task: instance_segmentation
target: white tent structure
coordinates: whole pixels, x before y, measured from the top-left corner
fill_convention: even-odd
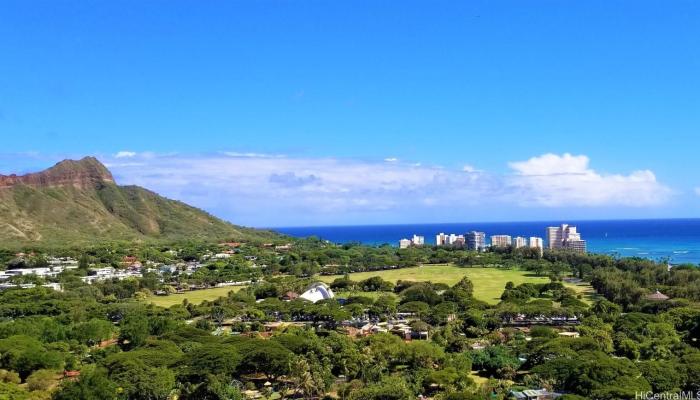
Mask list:
[[[332,291],[326,284],[321,282],[318,282],[311,285],[304,293],[300,295],[300,299],[301,298],[308,300],[315,303],[321,300],[330,299],[335,297]]]

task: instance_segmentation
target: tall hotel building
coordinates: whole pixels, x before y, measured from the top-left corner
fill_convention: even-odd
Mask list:
[[[440,233],[436,235],[436,246],[445,246],[464,247],[465,239],[464,235],[461,235]]]
[[[465,239],[468,250],[483,251],[486,247],[486,236],[484,232],[471,231],[465,235]]]
[[[526,247],[527,245],[527,239],[524,237],[519,236],[514,238],[512,243],[514,248],[519,248]]]
[[[495,235],[491,236],[491,246],[496,247],[507,247],[511,245],[512,244],[512,240],[511,236],[507,235]]]
[[[562,228],[567,225],[562,225],[562,227],[548,227],[546,231],[547,241],[548,242],[547,249],[554,249],[561,248],[563,244],[563,230]]]
[[[424,236],[421,236],[414,234],[412,239],[411,241],[413,246],[423,246],[425,241],[424,238]]]
[[[534,248],[544,249],[543,243],[543,239],[539,237],[530,237],[529,240],[529,247]]]
[[[575,226],[570,226],[566,224],[563,224],[559,227],[548,227],[546,233],[547,231],[548,249],[558,249],[562,248],[581,253],[586,253],[586,241],[581,239],[581,235],[580,234]]]
[[[440,234],[436,235],[436,245],[439,246],[443,246],[449,243],[448,240],[449,240],[449,236],[443,233],[438,233]]]
[[[529,247],[531,248],[535,248],[539,250],[540,256],[544,255],[543,254],[544,247],[543,243],[543,239],[539,237],[530,237],[529,240]]]

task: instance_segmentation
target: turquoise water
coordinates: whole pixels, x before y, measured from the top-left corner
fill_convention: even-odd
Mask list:
[[[688,263],[700,264],[700,219],[657,219],[653,220],[569,221],[515,222],[481,223],[406,224],[402,225],[334,226],[273,228],[279,232],[297,237],[316,236],[338,243],[357,242],[373,245],[386,243],[397,245],[399,239],[417,234],[425,236],[426,244],[435,243],[435,235],[441,232],[461,234],[472,230],[483,231],[489,236],[496,234],[507,234],[513,236],[538,236],[546,239],[545,228],[566,223],[577,226],[579,231],[587,242],[589,252],[600,253],[621,256],[636,256],[658,260],[669,259],[672,264]]]

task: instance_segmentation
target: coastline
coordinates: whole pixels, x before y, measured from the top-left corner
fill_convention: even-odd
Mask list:
[[[546,237],[544,228],[565,223],[576,225],[588,244],[588,252],[623,257],[640,257],[660,261],[666,260],[673,264],[700,264],[700,219],[688,218],[684,219],[607,220],[567,221],[490,222],[415,224],[362,225],[344,226],[288,227],[270,228],[282,233],[297,237],[316,236],[335,243],[357,242],[368,245],[376,245],[389,244],[397,247],[399,239],[417,234],[425,236],[426,245],[435,245],[435,235],[441,232],[461,234],[473,230],[483,231],[487,235],[506,234],[514,236],[533,236]]]

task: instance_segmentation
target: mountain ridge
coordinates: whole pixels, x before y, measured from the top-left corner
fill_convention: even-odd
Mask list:
[[[213,216],[206,212],[176,200],[168,199],[150,190],[136,186],[118,186],[111,172],[95,157],[86,157],[79,160],[64,160],[43,171],[21,175],[0,175],[0,246],[11,247],[31,245],[75,245],[115,240],[143,240],[170,241],[190,239],[203,240],[267,240],[280,236],[271,232],[237,226]]]
[[[11,187],[18,184],[24,184],[36,187],[46,187],[66,185],[72,185],[78,187],[86,187],[92,184],[103,182],[108,182],[115,183],[114,178],[109,170],[98,160],[93,157],[85,157],[79,160],[64,160],[45,170],[38,172],[21,175],[0,175],[0,188],[4,188]]]

